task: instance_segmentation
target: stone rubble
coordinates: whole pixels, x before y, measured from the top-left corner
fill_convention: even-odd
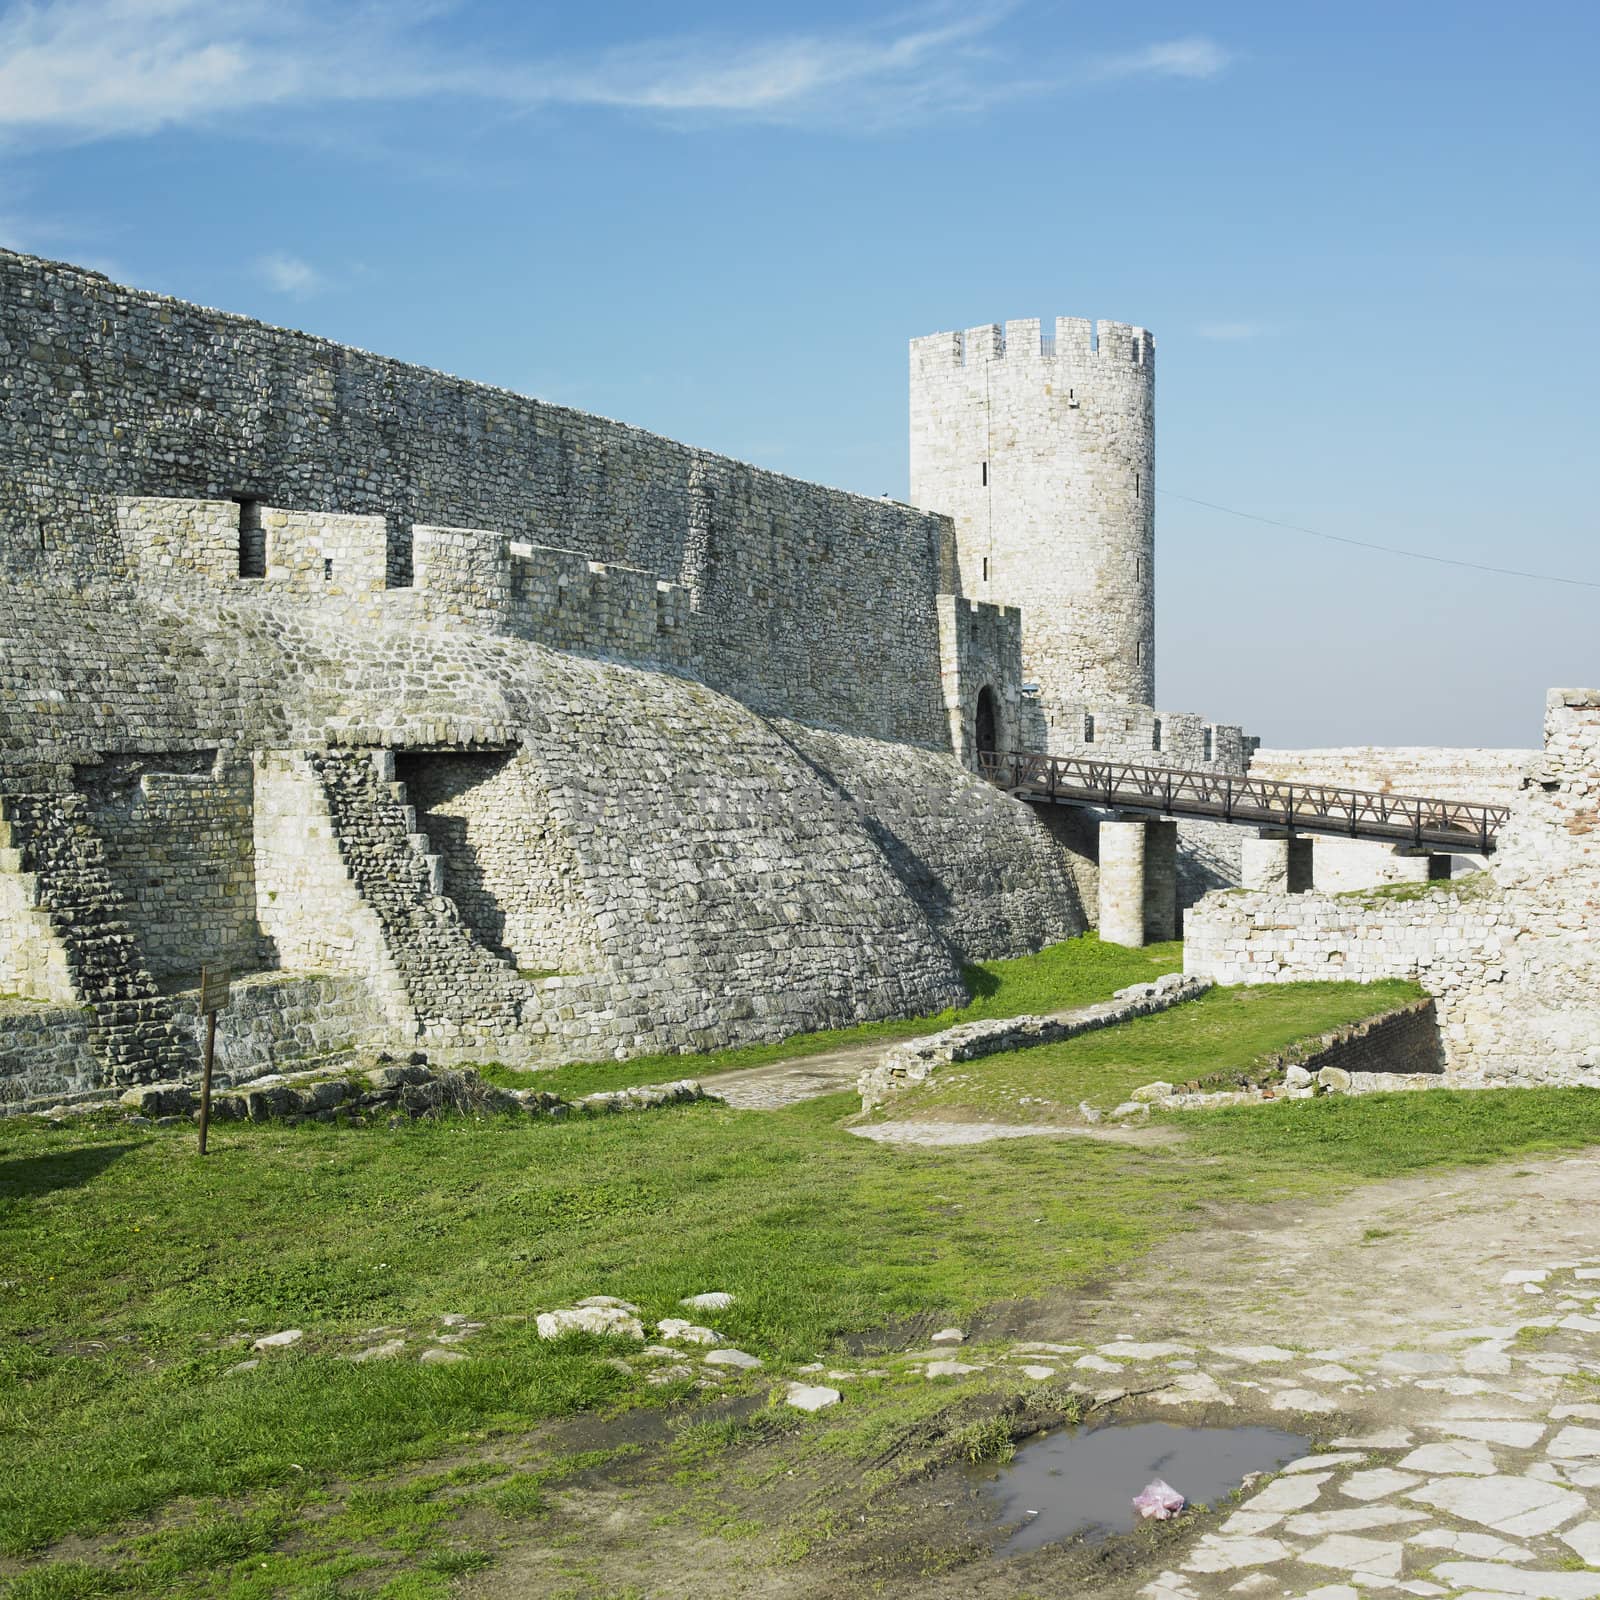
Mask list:
[[[1110,1001],[1045,1016],[1026,1015],[1013,1018],[965,1023],[935,1034],[891,1045],[878,1064],[863,1071],[856,1081],[864,1113],[872,1110],[890,1097],[929,1080],[941,1067],[1008,1051],[1022,1050],[1057,1042],[1165,1010],[1199,996],[1211,986],[1208,982],[1173,973],[1118,991]]]

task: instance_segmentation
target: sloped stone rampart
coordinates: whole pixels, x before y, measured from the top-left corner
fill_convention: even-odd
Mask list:
[[[777,730],[859,818],[932,925],[964,962],[1015,955],[1086,931],[1090,921],[1066,859],[1035,811],[934,752],[835,734],[793,723],[780,723]]]
[[[75,771],[139,752],[195,752],[231,771],[250,753],[254,911],[269,966],[364,978],[399,1039],[415,1017],[377,914],[340,855],[329,798],[311,757],[508,752],[521,767],[528,825],[563,840],[563,914],[538,965],[562,975],[536,981],[509,1051],[531,1062],[703,1048],[892,1016],[924,1014],[961,1001],[962,960],[1021,953],[1082,930],[1081,913],[1059,871],[1053,845],[1029,810],[935,751],[768,720],[696,680],[403,617],[351,627],[340,615],[264,589],[224,599],[176,583],[160,593],[114,588],[73,596],[44,586],[0,592],[0,793],[27,780],[72,785]]]
[[[1203,994],[1212,986],[1209,981],[1172,972],[1151,983],[1135,985],[1118,992],[1111,1001],[1051,1015],[1030,1015],[962,1024],[939,1033],[891,1046],[879,1064],[863,1072],[856,1082],[865,1112],[893,1096],[930,1079],[940,1067],[1001,1053],[1048,1045],[1162,1011]]]

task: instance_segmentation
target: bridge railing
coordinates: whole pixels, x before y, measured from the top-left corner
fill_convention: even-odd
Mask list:
[[[979,757],[983,775],[1019,798],[1034,801],[1095,804],[1101,806],[1438,847],[1469,853],[1492,852],[1496,833],[1509,817],[1509,809],[1422,797],[1361,791],[1180,769],[1014,752]]]

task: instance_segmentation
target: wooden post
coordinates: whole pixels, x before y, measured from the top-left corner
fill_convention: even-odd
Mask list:
[[[198,1153],[202,1156],[206,1155],[217,1022],[217,1012],[211,1011],[206,1014],[206,1036],[204,1049],[199,1128],[198,1133]]]
[[[201,973],[200,1010],[206,1019],[206,1036],[204,1048],[198,1140],[198,1154],[206,1156],[218,1012],[228,1003],[231,974],[227,968],[215,969],[203,967]]]

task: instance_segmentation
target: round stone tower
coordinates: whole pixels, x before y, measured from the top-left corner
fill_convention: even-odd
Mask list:
[[[1059,317],[1053,335],[1042,336],[1037,318],[927,336],[911,341],[910,406],[911,501],[915,506],[954,518],[961,594],[1023,608],[1023,669],[1047,707],[1067,703],[1152,705],[1154,694],[1153,339],[1147,331],[1126,324]]]

